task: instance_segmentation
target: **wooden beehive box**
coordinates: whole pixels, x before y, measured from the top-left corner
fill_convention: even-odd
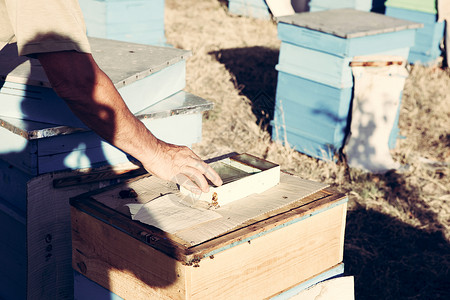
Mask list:
[[[338,1],[330,0],[311,0],[309,3],[309,7],[311,12],[327,10],[331,9],[350,8],[363,11],[370,11],[372,8],[372,0],[342,0]]]
[[[414,44],[415,30],[422,25],[413,22],[353,9],[335,9],[323,11],[302,13],[277,18],[278,22],[278,36],[281,42],[279,61],[276,67],[278,78],[274,118],[272,122],[274,139],[289,144],[299,151],[317,158],[332,160],[337,152],[343,145],[346,133],[348,117],[353,93],[353,76],[350,64],[354,56],[370,55],[374,54],[399,56],[407,59],[410,47]]]
[[[430,9],[417,10],[421,8],[409,9],[396,6],[396,2],[391,1],[386,3],[386,15],[398,18],[421,23],[424,25],[423,28],[418,28],[415,39],[415,43],[411,48],[408,58],[409,63],[416,63],[429,64],[436,63],[441,54],[441,48],[440,50],[441,41],[444,37],[445,21],[438,21],[438,17],[437,12],[428,12]]]
[[[267,5],[264,0],[229,0],[228,3],[228,8],[229,12],[233,14],[256,18],[261,19],[267,19],[267,20],[271,19],[271,14]]]
[[[96,38],[89,38],[93,57],[104,72],[109,76],[133,114],[142,110],[181,90],[185,87],[186,70],[186,59],[191,55],[190,51],[172,48],[129,43]],[[6,46],[0,53],[0,77],[2,81],[0,89],[0,102],[2,109],[2,116],[26,120],[82,128],[86,127],[73,114],[64,102],[54,93],[42,67],[37,60],[20,57],[17,57],[17,51],[14,44]]]
[[[73,270],[104,288],[103,290],[126,299],[147,299],[151,298],[178,299],[259,299],[271,297],[292,289],[326,271],[342,264],[345,220],[347,198],[322,184],[309,181],[282,173],[279,184],[263,193],[249,196],[214,210],[196,211],[202,216],[209,215],[206,219],[175,228],[172,223],[181,219],[188,213],[184,208],[173,217],[170,212],[160,218],[153,205],[154,201],[162,201],[160,195],[178,195],[176,187],[159,182],[156,178],[147,177],[122,185],[79,196],[71,200],[73,260]],[[145,204],[153,206],[149,212],[152,221],[142,223],[131,219],[129,207]]]
[[[412,10],[420,11],[428,13],[435,14],[437,13],[436,4],[436,0],[387,0],[385,3],[386,7],[387,6],[402,8]]]
[[[134,0],[130,1],[116,0],[79,0],[80,5],[86,24],[88,36],[145,44],[163,46],[166,41],[164,27],[164,0]]]
[[[126,154],[105,141],[92,131],[82,128],[74,128],[70,126],[64,126],[0,116],[0,138],[9,142],[0,145],[0,151],[2,158],[26,173],[32,175],[37,175],[55,171],[93,167],[108,164],[112,165],[129,161],[131,158]],[[181,91],[135,114],[157,137],[171,143],[189,146],[201,140],[202,120],[202,112],[212,109],[212,103],[189,93]]]

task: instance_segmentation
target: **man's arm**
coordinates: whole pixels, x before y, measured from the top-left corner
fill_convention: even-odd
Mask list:
[[[168,144],[158,139],[132,114],[109,78],[97,65],[91,54],[68,51],[62,52],[41,53],[36,56],[43,67],[54,90],[68,105],[75,115],[94,131],[108,142],[139,160],[148,172],[163,179],[173,181],[184,186],[194,192],[207,192],[209,188],[205,175],[214,185],[221,185],[222,181],[216,172],[187,147]]]

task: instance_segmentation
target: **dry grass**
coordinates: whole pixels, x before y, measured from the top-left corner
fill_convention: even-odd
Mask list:
[[[346,273],[355,276],[357,299],[450,299],[450,181],[449,177],[450,155],[450,73],[439,68],[415,66],[410,69],[410,75],[405,86],[399,125],[404,139],[399,140],[393,156],[396,160],[410,167],[402,173],[392,172],[382,175],[367,174],[347,167],[344,162],[326,162],[309,157],[272,141],[267,126],[273,112],[267,106],[275,97],[277,73],[274,68],[278,60],[280,42],[277,38],[277,28],[274,22],[229,15],[221,0],[188,0],[184,1],[166,0],[166,35],[169,43],[179,48],[192,50],[193,54],[187,65],[187,90],[214,102],[216,107],[205,116],[203,141],[193,148],[204,159],[232,152],[248,152],[278,163],[287,171],[309,179],[326,182],[350,196],[346,232],[345,255]],[[257,100],[264,96],[263,105]]]

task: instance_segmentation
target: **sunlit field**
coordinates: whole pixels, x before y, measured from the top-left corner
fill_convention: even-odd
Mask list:
[[[392,152],[393,158],[405,167],[402,171],[376,175],[349,168],[342,158],[333,163],[315,159],[272,141],[269,123],[273,113],[267,103],[274,100],[277,80],[276,66],[278,59],[280,42],[277,38],[276,22],[230,15],[223,1],[213,0],[166,0],[165,20],[167,43],[175,47],[190,50],[194,53],[187,61],[187,91],[214,102],[214,109],[204,115],[202,142],[193,146],[194,150],[205,159],[233,152],[247,152],[280,164],[283,170],[304,178],[327,183],[349,196],[344,256],[346,274],[355,276],[355,289],[356,299],[450,299],[450,180],[449,176],[450,156],[450,72],[438,66],[408,66],[409,75],[404,89],[399,123],[400,133],[396,148]],[[263,107],[258,100],[262,94],[265,98]]]

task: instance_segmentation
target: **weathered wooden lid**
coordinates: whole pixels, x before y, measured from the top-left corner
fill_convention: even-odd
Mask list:
[[[277,21],[281,23],[285,23],[333,35],[344,38],[353,38],[379,34],[423,27],[423,24],[395,18],[376,13],[360,11],[352,9],[336,9],[314,12],[298,13],[293,15],[278,17]]]
[[[146,175],[137,177],[122,184],[111,186],[84,194],[71,199],[69,204],[77,210],[86,213],[92,217],[112,226],[152,247],[161,251],[183,263],[189,265],[240,244],[247,242],[300,220],[349,201],[346,196],[338,193],[322,184],[282,173],[280,184],[269,191],[271,192],[254,195],[234,203],[232,207],[213,210],[219,214],[224,214],[220,218],[204,222],[177,233],[168,233],[161,229],[139,221],[132,220],[127,204],[143,204],[151,202],[151,198],[172,193],[177,194],[178,189],[175,184],[165,182],[153,176]],[[271,210],[261,207],[260,214],[234,227],[229,225],[234,221],[228,221],[239,215],[244,207],[251,201],[254,205],[258,206],[260,202],[254,200],[260,197],[270,197],[277,202],[273,195],[285,191],[289,193],[285,188],[289,182],[295,182],[297,189],[304,191],[287,196],[280,195],[276,198],[285,199],[290,203]],[[191,239],[199,234],[212,235],[211,239],[200,243]],[[217,235],[213,232],[218,229],[223,230],[222,234]],[[217,227],[217,223],[222,223],[221,228]],[[156,211],[152,211],[152,215],[156,214]],[[291,200],[286,199],[292,196]]]
[[[97,38],[89,38],[93,56],[99,66],[110,77],[117,89],[141,79],[191,56],[191,52],[186,50],[125,42],[113,40]],[[17,83],[47,87],[51,87],[46,75],[38,60],[25,57],[21,57],[17,56],[17,49],[14,43],[7,46],[0,51],[0,80],[4,80]]]

